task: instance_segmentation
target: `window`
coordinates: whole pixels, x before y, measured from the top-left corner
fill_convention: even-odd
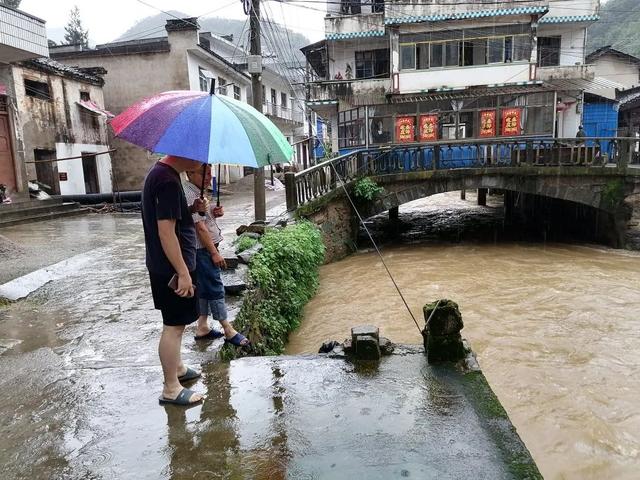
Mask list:
[[[26,95],[31,97],[51,101],[50,91],[48,83],[31,80],[25,78],[24,81],[25,91]]]
[[[384,77],[389,75],[389,49],[379,49],[360,52],[355,52],[356,74],[356,78]]]
[[[459,41],[453,41],[451,42],[445,42],[445,66],[459,66]]]
[[[481,65],[486,64],[487,50],[487,39],[476,39],[474,40],[470,40],[463,42],[463,58],[464,66]]]
[[[276,90],[272,88],[271,91],[271,103],[275,105],[277,104],[277,94]]]
[[[264,106],[266,103],[266,89],[265,85],[262,85],[262,102]]]
[[[227,90],[226,86],[227,84],[227,80],[221,77],[218,77],[219,90],[219,94],[223,95],[227,95]]]
[[[429,57],[430,59],[429,44],[427,43],[420,43],[416,45],[416,69],[429,69]]]
[[[487,63],[502,63],[505,61],[505,57],[504,53],[505,49],[505,44],[504,37],[498,37],[494,38],[488,38],[488,56]]]
[[[365,129],[365,107],[362,107],[338,113],[338,138],[339,148],[345,148],[361,146],[365,144]]]
[[[200,91],[207,92],[209,91],[208,84],[208,80],[204,73],[203,69],[199,67],[199,85]]]
[[[560,66],[560,56],[561,36],[556,36],[554,37],[538,37],[538,67],[556,66]]]
[[[443,62],[443,51],[444,43],[431,43],[430,60],[430,66],[433,68],[442,67],[444,63]]]
[[[410,44],[408,45],[401,45],[400,50],[401,60],[401,64],[400,68],[403,70],[414,69],[416,68],[416,48],[415,44]],[[356,71],[356,77],[358,74]]]
[[[90,93],[86,91],[80,91],[80,100],[83,101],[90,101]]]
[[[281,92],[281,106],[286,109],[287,107],[288,102],[287,101],[287,95],[285,92]]]
[[[241,90],[240,86],[236,85],[233,86],[234,98],[236,100],[241,100]]]

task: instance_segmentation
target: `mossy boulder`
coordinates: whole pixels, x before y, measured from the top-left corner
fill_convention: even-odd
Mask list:
[[[448,299],[441,299],[441,300],[427,304],[423,308],[425,323],[425,327],[423,330],[424,345],[429,363],[434,362],[448,361],[457,362],[465,357],[465,351],[460,332],[464,326],[458,304]]]

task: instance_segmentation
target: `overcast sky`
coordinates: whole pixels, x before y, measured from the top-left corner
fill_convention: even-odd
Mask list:
[[[84,28],[88,29],[91,43],[104,43],[115,39],[141,19],[160,13],[159,10],[176,10],[184,12],[191,16],[212,16],[245,20],[241,0],[105,0],[101,1],[91,0],[23,0],[19,9],[46,20],[48,29],[57,34],[50,35],[55,40],[68,21],[70,11],[75,4],[79,7]],[[263,0],[262,8],[276,21],[286,25],[293,30],[304,34],[313,42],[324,38],[323,4],[307,4],[307,8],[285,5],[278,2]]]

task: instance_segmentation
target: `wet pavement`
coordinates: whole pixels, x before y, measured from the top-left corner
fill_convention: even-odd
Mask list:
[[[188,365],[201,365],[205,376],[192,387],[209,396],[204,405],[187,410],[157,405],[162,378],[156,351],[161,328],[159,314],[153,309],[143,259],[144,249],[140,218],[136,215],[93,215],[5,229],[2,234],[15,241],[25,236],[28,245],[43,252],[31,265],[47,265],[69,255],[85,259],[58,279],[43,286],[23,300],[0,308],[0,462],[3,466],[2,479],[216,479],[469,478],[514,478],[506,463],[528,457],[505,418],[493,418],[470,393],[474,389],[456,369],[429,367],[419,352],[385,358],[378,368],[362,367],[343,360],[313,357],[248,358],[225,365],[215,359],[220,340],[209,345],[196,345],[188,329],[182,353]],[[229,241],[236,226],[251,216],[252,208],[237,195],[227,205],[223,228]],[[271,194],[272,213],[280,209],[281,192]]]

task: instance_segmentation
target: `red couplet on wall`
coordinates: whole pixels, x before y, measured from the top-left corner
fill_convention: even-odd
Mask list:
[[[415,117],[411,116],[404,117],[396,117],[396,142],[413,142],[415,138]]]
[[[495,137],[497,128],[496,127],[496,110],[488,110],[486,111],[480,111],[480,131],[479,133],[480,137]]]
[[[419,122],[419,141],[432,141],[438,139],[438,119],[437,115],[421,115]]]
[[[521,116],[521,108],[511,108],[507,109],[502,109],[502,136],[516,136],[521,134],[520,124]]]

